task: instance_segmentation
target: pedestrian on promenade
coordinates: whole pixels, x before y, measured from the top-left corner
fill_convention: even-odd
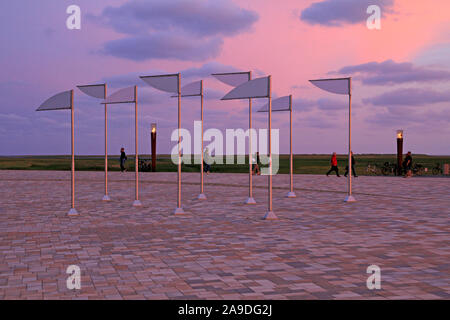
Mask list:
[[[405,159],[403,163],[403,167],[405,171],[405,178],[412,177],[412,161],[413,161],[411,152],[409,150],[405,157]]]
[[[329,176],[329,174],[333,171],[335,171],[338,178],[339,176],[340,178],[339,172],[337,160],[336,152],[333,152],[330,163],[331,164],[331,168],[330,169],[327,173],[326,175]]]
[[[352,169],[352,173],[354,177],[358,177],[355,170],[355,166],[356,162],[354,156],[353,157],[353,153],[351,150],[351,155]],[[347,164],[345,171],[346,170],[344,175],[346,178],[349,172],[349,168]]]
[[[211,168],[212,160],[209,153],[209,149],[207,148],[205,148],[203,159],[204,163],[204,169],[203,167],[204,172],[206,172],[208,176],[209,175]]]
[[[252,175],[261,175],[260,168],[260,156],[258,151],[256,154],[256,160],[252,155],[252,164],[253,162],[252,171]]]
[[[120,160],[120,164],[121,172],[127,171],[127,169],[125,167],[125,162],[127,159],[126,152],[125,154],[125,149],[123,148],[121,148],[120,153],[121,151]]]

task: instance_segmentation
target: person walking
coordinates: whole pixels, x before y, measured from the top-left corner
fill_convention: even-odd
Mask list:
[[[260,159],[259,152],[257,152],[256,155],[256,160],[253,156],[252,159],[253,164],[252,171],[252,175],[261,175],[260,168]]]
[[[411,152],[409,150],[405,157],[405,159],[403,163],[403,167],[405,171],[405,178],[412,177],[412,161],[413,161]]]
[[[326,176],[330,176],[328,175],[333,171],[335,171],[338,178],[339,176],[340,178],[339,172],[337,158],[336,152],[333,152],[330,163],[331,164],[331,168],[330,169],[327,173]]]
[[[209,149],[207,148],[205,148],[203,159],[204,163],[204,167],[203,169],[205,173],[206,171],[207,175],[209,175],[211,168],[212,159],[211,158],[209,153]]]
[[[125,162],[127,159],[127,157],[125,153],[125,149],[123,148],[121,148],[120,153],[121,151],[120,160],[120,164],[121,172],[127,171],[127,169],[125,167]]]
[[[355,166],[356,162],[354,156],[353,157],[353,153],[351,150],[351,155],[352,169],[352,173],[354,177],[358,177],[355,170]],[[347,164],[345,171],[346,170],[344,175],[346,178],[349,172],[349,168]]]

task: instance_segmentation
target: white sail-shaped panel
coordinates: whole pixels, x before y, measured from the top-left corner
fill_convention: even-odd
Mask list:
[[[136,102],[135,91],[135,87],[133,86],[121,89],[112,94],[103,101],[102,104],[111,104],[130,103],[134,103]]]
[[[178,74],[174,74],[172,75],[168,75],[146,76],[141,76],[140,78],[150,86],[161,91],[178,94],[178,79],[179,75]]]
[[[72,92],[70,89],[69,91],[65,91],[55,95],[50,98],[40,105],[40,106],[36,111],[58,110],[71,109],[72,107],[72,98],[71,96]]]
[[[350,79],[348,78],[345,78],[341,79],[328,79],[310,80],[311,83],[317,87],[328,92],[334,93],[337,94],[346,95],[350,94]]]
[[[212,76],[216,78],[218,80],[226,84],[231,86],[236,87],[250,80],[250,72],[236,72],[234,73],[226,73],[212,74]]]
[[[272,103],[272,110],[273,112],[280,111],[290,111],[291,107],[291,97],[289,96],[285,96],[273,100]],[[260,112],[267,112],[269,111],[268,107],[268,103],[262,107],[262,108],[257,111]]]
[[[257,79],[246,82],[235,88],[222,98],[221,100],[247,99],[254,98],[265,98],[269,97],[269,77],[256,78]]]
[[[87,95],[93,97],[93,98],[104,99],[106,98],[105,93],[106,92],[105,88],[105,84],[99,84],[97,85],[85,85],[77,86],[78,89]]]

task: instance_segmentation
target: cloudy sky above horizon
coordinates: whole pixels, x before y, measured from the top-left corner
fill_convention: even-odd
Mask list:
[[[205,82],[205,129],[248,128],[248,108],[246,102],[219,100],[230,88],[209,76],[213,72],[252,71],[254,77],[272,75],[273,96],[294,95],[294,153],[345,153],[347,148],[348,98],[323,92],[308,83],[308,79],[353,76],[353,148],[356,153],[395,153],[395,130],[405,129],[405,148],[415,153],[450,155],[450,2],[446,0],[425,1],[417,0],[193,0],[69,0],[19,0],[0,2],[0,65],[0,155],[65,154],[70,153],[70,111],[34,112],[47,97],[79,85],[107,82],[110,93],[124,86],[138,85],[140,138],[140,153],[150,153],[149,128],[151,122],[158,123],[158,153],[169,153],[174,145],[170,140],[171,132],[177,127],[176,99],[147,87],[137,76],[181,72],[183,85],[202,78]],[[76,154],[103,154],[104,112],[98,101],[75,90]],[[132,154],[134,150],[134,111],[132,105],[118,105],[109,107],[109,154],[117,153],[122,145]],[[185,98],[182,105],[182,125],[189,130],[201,116],[198,98]],[[280,153],[288,153],[288,113],[275,113],[272,127],[280,129]],[[366,26],[367,6],[377,3],[382,9],[382,30],[369,30]],[[66,8],[73,4],[79,5],[82,15],[81,30],[67,30],[66,25]],[[267,114],[253,113],[255,128],[266,128]],[[255,110],[266,101],[254,101]]]

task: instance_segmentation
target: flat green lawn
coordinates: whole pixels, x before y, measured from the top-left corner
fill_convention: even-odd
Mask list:
[[[18,156],[16,157],[0,157],[0,170],[70,170],[70,156]],[[329,168],[330,155],[295,155],[294,160],[294,172],[297,174],[325,174]],[[366,154],[364,155],[355,155],[357,163],[356,168],[357,174],[361,175],[365,175],[368,164],[374,165],[378,168],[381,168],[385,162],[396,163],[396,155],[382,155]],[[104,158],[101,156],[76,156],[76,171],[104,171]],[[450,156],[441,156],[413,155],[414,163],[418,163],[429,169],[426,175],[432,175],[432,169],[439,163],[442,167],[444,163],[450,163]],[[248,172],[248,164],[238,165],[221,165],[215,164],[211,167],[213,172],[244,173]],[[157,161],[157,171],[162,172],[177,172],[177,167],[172,163],[169,155],[159,155]],[[279,173],[284,174],[289,173],[289,155],[280,155]],[[114,171],[119,171],[120,169],[118,156],[109,157],[109,170]],[[338,155],[338,163],[341,174],[343,175],[347,161],[347,155]],[[183,164],[183,172],[199,172],[200,165],[193,165]],[[126,164],[128,171],[134,171],[134,157],[130,155]],[[140,159],[150,160],[152,158],[148,155],[140,155]]]

